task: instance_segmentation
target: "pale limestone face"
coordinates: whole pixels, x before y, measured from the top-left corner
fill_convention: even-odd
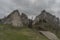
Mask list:
[[[20,17],[17,13],[16,11],[12,16],[12,25],[17,26],[22,26],[21,18]]]
[[[15,10],[3,20],[4,22],[2,23],[6,24],[10,24],[17,27],[21,27],[25,25],[28,25],[28,19],[27,15],[23,13],[24,15],[21,14],[21,16],[18,10]]]

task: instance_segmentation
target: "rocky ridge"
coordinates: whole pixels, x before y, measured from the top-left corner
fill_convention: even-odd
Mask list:
[[[4,24],[12,24],[10,25],[21,27],[25,25],[29,26],[29,25],[33,26],[31,25],[36,26],[37,29],[50,30],[57,30],[58,29],[59,31],[58,27],[59,29],[60,23],[59,18],[56,17],[48,12],[44,10],[41,12],[42,13],[37,16],[36,17],[34,21],[30,19],[30,21],[27,15],[23,13],[21,15],[18,10],[14,10],[14,11],[7,16],[8,17],[3,18],[1,22]]]
[[[33,25],[36,29],[41,30],[47,30],[51,31],[56,32],[58,31],[60,26],[59,27],[60,23],[59,18],[56,17],[48,12],[44,10],[41,12],[42,13],[37,16],[36,17],[33,23]]]
[[[28,23],[28,19],[27,14],[26,16],[23,12],[20,16],[20,14],[18,10],[14,10],[13,12],[8,15],[8,16],[2,19],[2,23],[5,24],[10,24],[14,26],[20,27],[25,26],[23,25]]]

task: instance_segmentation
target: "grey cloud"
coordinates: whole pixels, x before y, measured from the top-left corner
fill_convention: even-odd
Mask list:
[[[32,3],[30,2],[32,1],[26,0],[14,0],[15,3],[19,6],[23,7],[23,9],[21,9],[29,15],[38,15],[39,14],[41,10],[45,9],[49,9],[51,6],[55,4],[55,0],[36,0],[36,2]]]
[[[60,9],[59,10],[60,6],[59,4],[60,2],[59,3],[60,0],[7,0],[3,1],[5,0],[0,0],[0,11],[1,9],[0,15],[4,16],[4,15],[8,15],[12,10],[18,9],[22,12],[26,13],[26,14],[30,16],[28,17],[39,15],[37,14],[41,14],[39,13],[44,9],[45,9],[51,13],[57,15],[55,16],[59,16],[60,11],[59,13]],[[55,9],[56,9],[56,10],[55,11]],[[0,16],[0,17],[1,17],[2,16]]]

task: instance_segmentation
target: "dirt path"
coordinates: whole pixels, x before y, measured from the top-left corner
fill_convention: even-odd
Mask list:
[[[40,33],[41,33],[45,36],[50,40],[59,40],[56,35],[48,31],[40,31]]]

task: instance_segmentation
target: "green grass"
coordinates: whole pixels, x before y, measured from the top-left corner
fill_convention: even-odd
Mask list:
[[[57,35],[60,40],[60,31],[55,35]]]
[[[46,37],[36,32],[31,29],[27,28],[13,28],[13,26],[9,25],[4,25],[0,24],[0,40],[48,40]]]

